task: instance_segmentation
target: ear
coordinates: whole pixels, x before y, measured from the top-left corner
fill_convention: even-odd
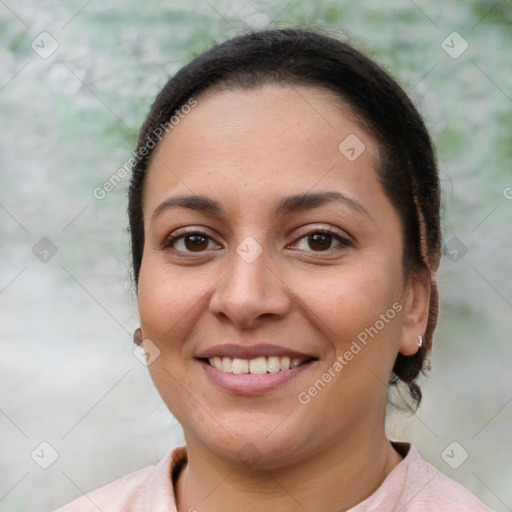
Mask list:
[[[431,288],[431,278],[430,273],[426,268],[412,274],[406,287],[404,293],[404,313],[401,340],[399,348],[399,352],[406,356],[414,355],[418,350],[418,336],[424,336],[427,327],[429,311]]]
[[[134,344],[138,345],[142,345],[141,344],[143,340],[143,337],[141,328],[140,327],[134,330],[133,339]]]

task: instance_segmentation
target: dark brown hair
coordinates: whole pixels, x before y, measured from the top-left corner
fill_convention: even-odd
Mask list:
[[[405,92],[392,77],[371,59],[352,45],[312,29],[289,28],[255,31],[235,37],[211,48],[197,57],[175,74],[166,84],[156,98],[140,131],[129,190],[128,210],[130,229],[134,281],[138,283],[144,245],[144,233],[142,199],[145,177],[154,148],[160,139],[163,126],[172,127],[171,119],[175,119],[179,110],[202,92],[215,87],[250,89],[269,83],[308,85],[330,91],[349,107],[360,125],[377,142],[378,152],[377,173],[387,195],[401,217],[403,228],[403,269],[405,278],[422,269],[430,272],[432,285],[428,326],[424,336],[423,346],[412,356],[397,355],[390,384],[396,384],[401,381],[407,385],[415,406],[419,405],[422,395],[416,380],[420,373],[425,372],[438,312],[438,297],[435,273],[438,268],[441,250],[440,207],[440,188],[434,147],[421,116]],[[216,126],[212,120],[212,131]]]

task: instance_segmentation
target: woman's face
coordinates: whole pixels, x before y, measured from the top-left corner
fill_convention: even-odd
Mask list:
[[[426,332],[428,290],[403,282],[401,221],[375,174],[376,146],[348,114],[347,108],[328,94],[314,87],[268,85],[248,91],[225,91],[203,94],[189,114],[158,144],[149,169],[143,197],[145,243],[138,288],[139,309],[145,346],[151,355],[149,370],[161,397],[183,427],[187,441],[231,461],[246,459],[270,467],[291,463],[339,443],[360,441],[366,435],[383,431],[387,384],[398,351],[411,356],[416,350],[417,336]]]

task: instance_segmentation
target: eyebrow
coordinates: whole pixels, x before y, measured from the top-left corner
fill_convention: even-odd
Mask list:
[[[274,205],[273,210],[276,215],[283,216],[296,212],[303,211],[319,207],[332,202],[340,202],[352,209],[353,211],[371,218],[367,209],[360,203],[354,199],[338,192],[330,191],[325,192],[310,192],[292,195],[281,199]],[[155,210],[152,216],[152,222],[166,210],[175,207],[183,207],[222,217],[225,217],[225,213],[220,203],[213,199],[200,195],[189,195],[187,196],[175,196],[165,199]]]

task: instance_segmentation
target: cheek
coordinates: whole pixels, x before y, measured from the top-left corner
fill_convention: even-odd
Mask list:
[[[401,297],[389,267],[386,273],[382,267],[372,272],[361,270],[352,269],[325,277],[311,276],[302,282],[301,289],[296,293],[303,298],[309,317],[317,332],[321,332],[333,348],[322,371],[335,375],[335,384],[331,388],[335,395],[325,394],[325,399],[339,401],[343,404],[348,398],[345,391],[350,389],[360,397],[365,396],[368,400],[376,393],[380,395],[383,391],[398,351],[402,321],[403,306],[400,302]],[[337,367],[333,367],[338,360]]]
[[[363,270],[348,269],[344,272],[338,272],[334,275],[326,275],[321,278],[314,276],[309,277],[309,281],[302,280],[303,284],[297,295],[304,298],[308,297],[307,304],[317,318],[322,320],[331,331],[341,340],[354,336],[377,321],[381,314],[385,314],[399,297],[396,287],[390,278],[383,271],[371,273]]]
[[[140,317],[143,330],[144,336],[149,336],[158,332],[164,327],[164,323],[168,323],[170,319],[175,313],[175,306],[179,307],[178,301],[173,300],[176,295],[174,288],[175,284],[165,277],[165,274],[161,272],[160,265],[152,265],[147,260],[143,261],[139,278],[138,293],[138,304]]]
[[[170,337],[178,341],[181,333],[187,328],[193,319],[201,299],[205,292],[202,279],[197,279],[192,276],[184,279],[169,271],[169,267],[165,263],[152,261],[150,257],[142,262],[138,288],[138,305],[143,335],[158,342],[169,341]]]
[[[186,346],[184,340],[197,321],[198,302],[202,291],[197,289],[198,279],[180,279],[170,271],[167,264],[145,255],[142,262],[138,287],[138,305],[142,331],[144,338],[148,338],[158,347],[159,355],[148,367],[150,375],[162,399],[172,413],[180,422],[185,423],[187,415],[193,415],[194,404],[183,399],[183,388],[192,389],[190,379],[187,373],[187,366],[183,364],[183,351]]]

